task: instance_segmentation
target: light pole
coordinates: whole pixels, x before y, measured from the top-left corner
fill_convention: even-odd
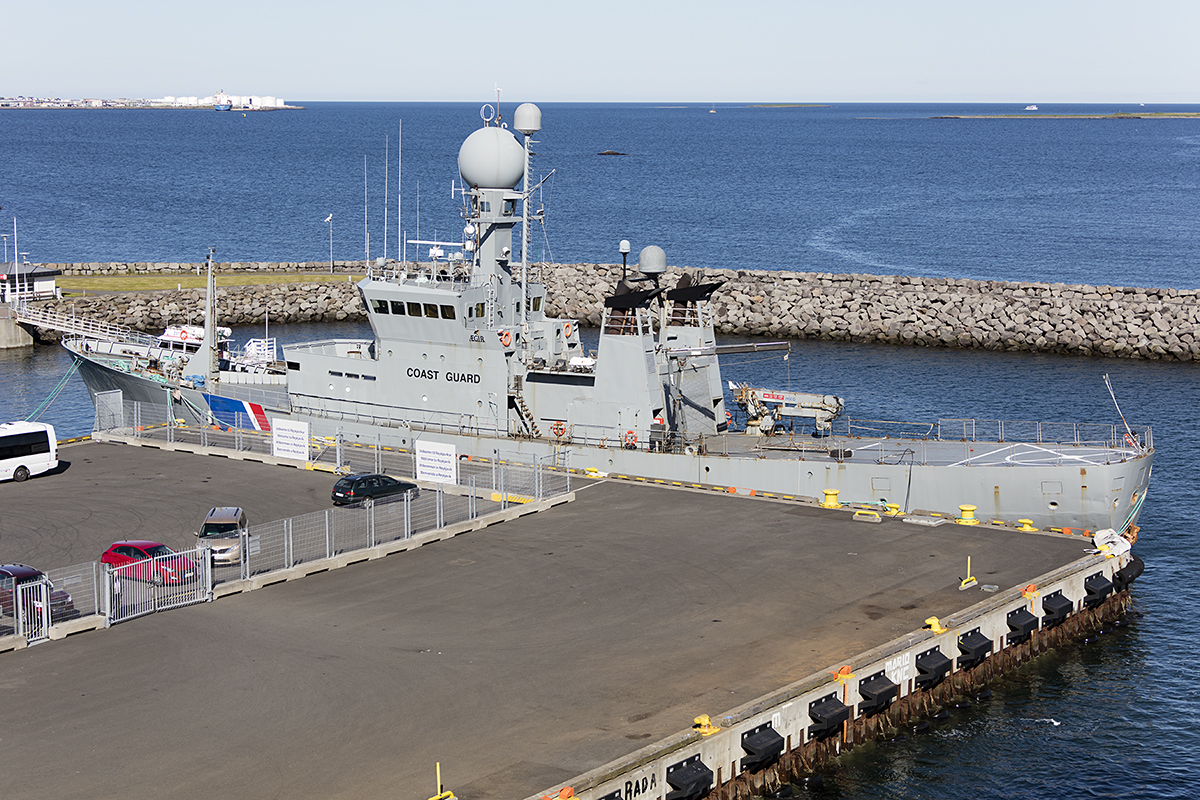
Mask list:
[[[333,260],[332,222],[332,213],[330,213],[324,221],[329,224],[329,236],[330,258],[330,274],[333,274],[334,269]]]
[[[4,263],[8,263],[7,250],[7,242],[8,234],[0,234],[3,238],[4,242]]]

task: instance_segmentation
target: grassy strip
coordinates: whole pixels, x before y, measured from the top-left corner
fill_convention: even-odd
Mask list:
[[[151,291],[204,288],[206,278],[190,272],[182,275],[166,275],[162,276],[146,275],[63,277],[56,278],[56,285],[69,295],[81,294],[87,291],[122,292]],[[218,287],[288,284],[320,282],[347,282],[348,278],[353,282],[360,280],[361,275],[307,273],[303,274],[274,274],[241,273],[237,274],[219,274],[214,277]]]

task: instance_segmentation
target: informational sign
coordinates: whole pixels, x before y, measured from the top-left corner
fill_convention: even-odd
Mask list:
[[[305,422],[298,422],[274,417],[271,421],[272,429],[272,453],[275,457],[295,459],[308,462],[309,457],[309,424]]]
[[[416,445],[416,480],[440,483],[457,484],[457,460],[456,447],[451,444],[444,444],[417,440]]]

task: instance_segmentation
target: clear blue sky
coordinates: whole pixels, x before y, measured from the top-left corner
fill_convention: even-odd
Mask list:
[[[271,95],[289,100],[456,101],[488,99],[497,83],[510,100],[739,102],[744,101],[1161,102],[1200,103],[1200,2],[1191,0],[1019,0],[985,3],[969,0],[799,0],[793,2],[612,0],[608,2],[468,0],[296,0],[286,3],[218,0],[182,3],[138,0],[33,2],[8,1],[2,17],[0,96],[116,97],[205,96],[222,89],[236,95]]]

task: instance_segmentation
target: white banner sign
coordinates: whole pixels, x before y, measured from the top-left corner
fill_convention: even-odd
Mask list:
[[[309,458],[309,424],[305,422],[299,422],[283,419],[273,418],[271,422],[272,426],[272,454],[276,457],[295,459],[307,462]]]
[[[456,447],[451,444],[443,444],[432,442],[416,441],[416,480],[440,483],[457,483],[457,460]]]

